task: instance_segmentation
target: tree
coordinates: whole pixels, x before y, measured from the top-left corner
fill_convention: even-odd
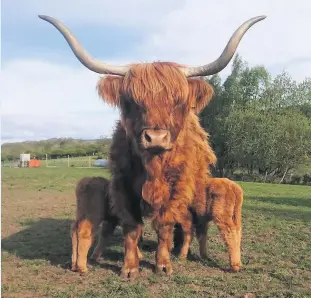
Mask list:
[[[200,114],[201,122],[210,135],[210,142],[217,156],[216,175],[221,176],[231,175],[236,168],[246,169],[250,173],[257,172],[264,174],[278,175],[302,162],[305,156],[309,154],[306,149],[307,143],[301,140],[308,137],[308,121],[311,117],[311,79],[306,79],[298,85],[288,74],[284,72],[272,79],[268,71],[262,66],[249,67],[240,56],[236,55],[233,62],[231,73],[222,84],[220,77],[216,75],[206,80],[215,88],[215,95],[209,104]]]
[[[229,133],[228,128],[225,124],[227,119],[234,108],[238,107],[241,111],[249,109],[250,105],[254,105],[263,98],[266,89],[269,85],[271,80],[269,73],[263,66],[258,66],[251,68],[243,61],[239,55],[236,55],[233,62],[231,73],[222,85],[219,76],[215,75],[209,79],[205,79],[215,88],[215,95],[213,99],[206,108],[202,111],[201,116],[203,127],[209,132],[211,144],[217,156],[216,175],[221,176],[227,175],[234,170],[235,161],[232,159],[232,155],[229,151],[227,139]]]
[[[228,130],[227,141],[230,154],[234,160],[235,164],[246,168],[250,174],[255,168],[261,173],[276,175],[282,175],[305,161],[310,153],[311,139],[311,123],[309,119],[301,113],[291,109],[285,109],[280,111],[270,110],[263,112],[259,110],[246,110],[235,109],[230,115],[226,121],[226,125]]]

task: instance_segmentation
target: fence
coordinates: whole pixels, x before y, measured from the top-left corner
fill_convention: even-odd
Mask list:
[[[87,156],[73,157],[69,156],[61,158],[57,158],[53,159],[47,155],[46,154],[46,158],[41,160],[40,167],[54,168],[65,167],[86,168],[90,168],[97,167],[99,166],[94,165],[94,161],[95,162],[97,157],[95,156]],[[12,161],[8,161],[2,162],[2,167],[18,167],[19,160],[16,160]]]
[[[89,168],[94,167],[94,162],[96,158],[92,156],[72,157],[68,156],[65,158],[60,158],[52,159],[47,156],[46,155],[46,159],[41,161],[42,166],[49,167],[66,167],[85,168]]]

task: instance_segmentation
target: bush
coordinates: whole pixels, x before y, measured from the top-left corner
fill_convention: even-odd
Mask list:
[[[239,173],[235,173],[230,177],[226,177],[228,178],[237,181],[254,182],[263,182],[264,178],[263,176],[257,174]]]
[[[237,173],[232,175],[232,180],[238,181],[242,181],[243,175],[242,173]]]
[[[290,183],[293,184],[300,184],[301,180],[302,177],[299,175],[293,175],[291,178],[291,179]]]
[[[305,174],[304,173],[303,178],[302,180],[303,184],[307,185],[311,185],[311,174]]]

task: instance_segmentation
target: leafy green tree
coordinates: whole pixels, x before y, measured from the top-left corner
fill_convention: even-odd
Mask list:
[[[233,62],[231,73],[222,84],[220,78],[216,75],[206,80],[215,88],[215,96],[209,104],[200,115],[202,125],[210,135],[210,141],[217,157],[216,175],[221,176],[231,175],[236,168],[246,169],[250,173],[257,172],[264,174],[279,175],[303,162],[304,158],[310,154],[306,148],[308,142],[303,140],[309,140],[307,124],[311,117],[311,79],[306,79],[299,84],[292,79],[285,71],[273,79],[267,70],[262,66],[249,67],[240,56],[236,55]],[[291,117],[295,119],[290,121]]]
[[[235,162],[235,166],[239,166],[247,169],[249,173],[253,173],[254,168],[261,173],[277,175],[283,175],[305,161],[310,151],[311,141],[311,123],[309,119],[301,113],[294,110],[285,110],[278,111],[270,110],[263,112],[259,110],[244,110],[236,109],[231,113],[226,122],[228,132],[227,139],[229,151],[232,158]]]

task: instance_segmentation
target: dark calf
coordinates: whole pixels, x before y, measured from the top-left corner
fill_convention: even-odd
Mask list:
[[[119,222],[116,216],[112,214],[110,206],[109,185],[109,180],[102,177],[83,177],[77,184],[75,192],[77,201],[76,214],[76,218],[71,227],[72,249],[72,271],[87,272],[87,255],[98,231],[100,230],[98,242],[90,259],[98,260],[101,256],[105,244],[105,240],[112,234]]]

